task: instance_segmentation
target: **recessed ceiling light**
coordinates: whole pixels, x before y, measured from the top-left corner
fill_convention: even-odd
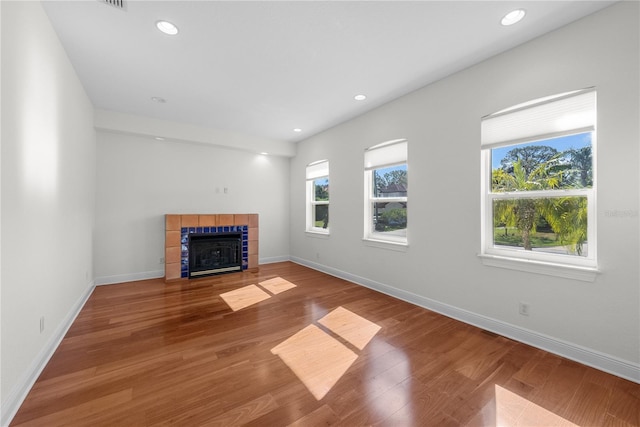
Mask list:
[[[512,11],[507,14],[502,18],[501,23],[504,26],[509,26],[514,24],[518,22],[523,19],[526,13],[524,9],[518,9]]]
[[[156,27],[162,32],[168,35],[174,35],[178,34],[178,28],[172,23],[167,21],[161,20],[156,22]]]
[[[366,99],[367,98],[366,95],[361,94],[357,94],[359,95],[354,96],[354,99],[358,101],[361,101]]]
[[[159,103],[166,103],[166,99],[165,99],[161,97],[153,97],[150,99],[154,102]]]
[[[159,141],[163,141],[166,139],[163,137],[155,137],[155,140]]]
[[[261,152],[260,154],[264,156],[268,155],[268,152]]]
[[[302,129],[300,128],[294,128],[293,131],[298,133],[302,132]]]

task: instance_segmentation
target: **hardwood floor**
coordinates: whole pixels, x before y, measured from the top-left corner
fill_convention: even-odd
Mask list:
[[[640,426],[640,389],[639,385],[451,319],[348,282],[290,263],[262,265],[258,272],[232,274],[167,285],[160,279],[97,287],[14,418],[13,426],[142,426],[146,425],[221,426],[243,425],[254,426],[384,425],[389,426],[541,426],[564,425],[597,426]],[[243,289],[230,296],[235,312],[220,295]]]

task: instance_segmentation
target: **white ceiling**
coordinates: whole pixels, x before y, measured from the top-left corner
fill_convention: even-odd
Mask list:
[[[273,140],[296,142],[363,113],[398,97],[610,5],[612,1],[213,1],[176,1],[124,0],[125,8],[121,10],[97,0],[79,1],[44,1],[44,7],[93,103],[96,108],[242,133]],[[516,8],[524,8],[528,13],[522,22],[510,27],[500,26],[501,16]],[[179,27],[180,33],[173,37],[162,34],[155,28],[155,21],[168,19]],[[352,97],[357,94],[366,94],[368,99],[358,102]],[[167,103],[152,102],[151,97],[163,97]]]

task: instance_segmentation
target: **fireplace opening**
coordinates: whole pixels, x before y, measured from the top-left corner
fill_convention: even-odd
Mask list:
[[[242,233],[207,233],[205,234],[189,234],[189,278],[206,276],[231,272],[242,270]]]

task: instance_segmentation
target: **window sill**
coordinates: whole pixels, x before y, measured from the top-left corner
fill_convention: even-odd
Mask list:
[[[396,242],[379,240],[366,238],[363,238],[363,242],[366,246],[373,247],[390,250],[402,252],[407,252],[408,248],[408,244],[403,242]]]
[[[326,232],[319,231],[305,230],[305,234],[309,237],[318,238],[322,238],[326,239],[330,237],[330,233],[328,231]]]
[[[526,259],[515,258],[486,254],[479,254],[478,256],[484,265],[489,266],[552,276],[590,282],[594,282],[599,272],[597,268],[577,266],[566,265]]]

